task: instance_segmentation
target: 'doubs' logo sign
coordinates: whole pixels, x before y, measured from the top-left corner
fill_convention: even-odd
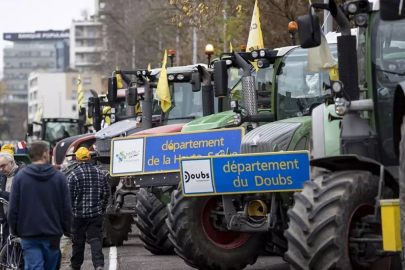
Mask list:
[[[201,171],[202,172],[198,173],[190,174],[189,172],[185,171],[184,174],[185,178],[185,182],[187,183],[191,180],[196,180],[196,182],[206,181],[209,180],[210,176],[210,174],[209,173],[205,173]]]

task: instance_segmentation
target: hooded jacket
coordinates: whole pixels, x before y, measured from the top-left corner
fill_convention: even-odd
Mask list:
[[[63,233],[70,232],[72,211],[71,206],[70,197],[65,176],[50,164],[33,164],[28,166],[17,174],[14,179],[10,195],[9,207],[7,217],[12,234],[22,238],[43,239],[48,239],[54,237],[61,237]]]

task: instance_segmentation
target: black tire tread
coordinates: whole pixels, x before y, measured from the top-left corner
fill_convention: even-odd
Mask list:
[[[167,213],[167,206],[159,200],[156,196],[144,188],[140,188],[137,197],[137,202],[135,210],[137,217],[135,223],[139,230],[139,236],[144,245],[144,247],[154,255],[170,255],[174,254],[174,248],[168,237],[169,231],[166,223]],[[172,189],[170,186],[166,186],[161,188],[165,195],[169,196]]]
[[[350,261],[346,256],[346,246],[345,242],[348,217],[351,213],[346,213],[361,203],[369,203],[374,205],[374,199],[378,190],[378,177],[372,175],[371,173],[363,171],[346,171],[344,172],[334,172],[327,174],[317,176],[313,181],[309,181],[305,184],[300,197],[304,196],[306,199],[301,198],[295,201],[294,206],[287,212],[290,219],[289,228],[284,234],[288,241],[288,250],[284,258],[291,266],[291,270],[315,270],[340,269],[350,269]]]
[[[104,214],[103,235],[103,247],[118,246],[122,246],[124,241],[128,241],[128,234],[133,231],[132,230],[133,217],[131,215],[127,214],[123,215],[123,219],[120,228],[114,228],[111,224],[111,223],[107,214]],[[114,218],[113,216],[110,218]]]
[[[264,250],[266,242],[266,237],[258,234],[252,234],[248,240],[242,245],[234,249],[227,249],[220,248],[212,243],[205,235],[202,228],[201,221],[198,217],[207,197],[184,197],[180,186],[172,193],[171,202],[168,206],[168,213],[169,217],[166,221],[170,230],[169,238],[173,243],[175,247],[175,252],[190,266],[194,268],[208,270],[239,270],[243,269],[249,264],[254,264],[260,253]],[[199,234],[194,232],[199,230]]]

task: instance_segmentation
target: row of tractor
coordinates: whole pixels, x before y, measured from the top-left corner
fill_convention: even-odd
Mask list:
[[[301,45],[269,49],[264,48],[224,53],[207,65],[203,64],[147,70],[115,70],[109,79],[107,96],[95,95],[89,99],[87,114],[97,132],[67,137],[59,141],[53,149],[54,164],[68,175],[75,166],[74,152],[83,145],[92,151],[92,161],[107,175],[111,190],[103,231],[103,246],[123,246],[135,222],[145,248],[155,255],[177,254],[190,266],[200,269],[242,269],[255,262],[260,255],[282,256],[292,269],[400,269],[405,233],[404,191],[405,187],[405,129],[403,125],[405,113],[405,10],[399,0],[364,0],[345,2],[341,5],[331,0],[327,4],[315,3],[310,5],[308,14],[298,18],[298,32]],[[323,36],[316,10],[327,9],[338,25],[338,31]],[[308,68],[316,53],[327,50],[338,66],[320,67],[316,72]],[[126,87],[119,85],[122,79]]]

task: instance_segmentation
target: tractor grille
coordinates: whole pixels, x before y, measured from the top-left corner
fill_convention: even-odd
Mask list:
[[[96,142],[96,148],[99,156],[110,156],[111,142],[112,139],[111,138],[107,138],[105,139],[97,139]]]
[[[96,149],[100,157],[101,156],[110,156],[111,142],[112,138],[124,136],[125,137],[130,135],[143,129],[139,128],[141,127],[137,127],[137,121],[134,119],[129,119],[127,120],[119,121],[99,131],[95,134],[96,142]]]
[[[254,153],[273,152],[276,145],[278,150],[286,151],[296,130],[303,124],[300,123],[270,123],[259,127],[246,134],[242,141],[241,148],[241,154]]]

